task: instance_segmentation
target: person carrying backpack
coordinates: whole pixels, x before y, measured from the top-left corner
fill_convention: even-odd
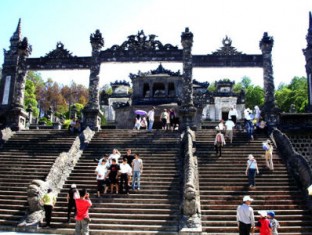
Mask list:
[[[222,130],[218,130],[216,135],[215,137],[214,144],[217,156],[219,154],[220,157],[221,155],[221,151],[223,146],[226,144],[224,136],[221,131]]]

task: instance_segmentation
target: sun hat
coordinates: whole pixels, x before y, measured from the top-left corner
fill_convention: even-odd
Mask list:
[[[249,160],[253,160],[254,158],[255,157],[251,154],[249,154],[248,157]]]
[[[72,188],[76,188],[76,184],[72,184],[71,187]]]
[[[255,200],[249,197],[251,196],[246,195],[248,196],[244,196],[243,198],[243,202],[247,201],[251,201]]]
[[[267,215],[267,211],[261,210],[263,211],[258,211],[258,215],[259,213],[262,217],[266,217]]]
[[[267,215],[272,217],[273,219],[275,216],[275,212],[273,211],[269,211],[267,214]]]

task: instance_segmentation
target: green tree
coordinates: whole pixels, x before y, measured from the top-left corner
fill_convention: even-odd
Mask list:
[[[283,112],[289,112],[290,107],[293,103],[294,104],[297,112],[305,112],[306,107],[308,103],[308,88],[307,79],[304,77],[299,77],[296,76],[291,80],[290,84],[286,85],[287,84],[280,84],[276,92],[275,93],[275,97],[277,105]]]
[[[259,86],[255,86],[250,84],[246,89],[245,92],[245,106],[251,108],[249,109],[253,109],[256,105],[260,107],[263,106],[264,102],[264,92],[263,88]]]
[[[25,109],[27,109],[29,105],[30,105],[33,111],[33,117],[38,117],[39,115],[38,103],[36,97],[36,86],[34,82],[35,81],[36,81],[38,77],[37,74],[31,71],[29,71],[26,76],[25,92],[24,103]]]

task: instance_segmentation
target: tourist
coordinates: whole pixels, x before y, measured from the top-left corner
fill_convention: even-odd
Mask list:
[[[79,191],[77,189],[76,184],[72,184],[67,194],[66,200],[67,200],[68,207],[67,214],[67,223],[70,223],[70,215],[72,211],[73,207],[74,209],[74,216],[76,216],[76,208],[75,199],[79,198]]]
[[[117,150],[119,149],[113,149],[111,154],[109,155],[108,160],[108,161],[111,166],[112,163],[112,159],[115,159],[116,163],[119,164],[119,159],[121,155],[119,151]]]
[[[175,129],[176,125],[176,115],[174,110],[173,108],[169,110],[169,115],[170,127],[172,131]]]
[[[166,128],[166,130],[170,130],[170,110],[168,110],[167,113],[166,126],[165,130]]]
[[[237,121],[237,118],[238,114],[235,106],[231,106],[230,109],[229,113],[228,114],[228,119],[231,119],[234,123],[235,125]]]
[[[132,181],[132,190],[136,190],[134,189],[140,190],[140,178],[143,172],[143,162],[138,153],[136,153],[135,156],[135,158],[132,163],[133,178]]]
[[[221,132],[221,130],[218,130],[217,134],[216,134],[214,142],[215,150],[217,155],[219,154],[220,157],[222,152],[222,148],[225,144],[226,146],[225,138],[224,140],[224,136]]]
[[[75,219],[76,219],[75,231],[75,235],[89,235],[89,224],[91,220],[90,221],[89,213],[89,209],[92,205],[92,203],[89,197],[89,194],[86,189],[83,189],[79,191],[80,197],[75,200],[76,204],[77,212]]]
[[[141,128],[147,129],[148,128],[147,119],[146,121],[146,116],[144,116],[141,118],[140,127]]]
[[[117,164],[116,159],[114,159],[113,157],[112,162],[104,178],[104,180],[107,180],[107,178],[109,179],[110,187],[110,192],[113,193],[114,186],[115,188],[116,194],[118,194],[118,173],[120,169],[120,166]],[[107,191],[106,188],[105,191]]]
[[[75,132],[76,120],[73,118],[71,122],[70,121],[69,129],[71,133],[74,133]]]
[[[162,129],[165,130],[166,130],[167,126],[167,124],[168,114],[167,109],[164,109],[160,116],[160,120],[162,123]]]
[[[263,143],[263,148],[265,151],[265,156],[266,164],[267,168],[273,171],[274,170],[273,161],[273,143],[268,139],[267,141]]]
[[[99,158],[94,158],[94,161],[98,163],[98,165],[101,165],[101,163],[105,158],[106,162],[106,166],[108,169],[109,165],[108,157],[110,157],[106,154],[104,154],[102,158],[98,159]]]
[[[119,193],[124,194],[122,193],[128,194],[129,192],[129,184],[128,180],[132,173],[132,169],[127,162],[127,158],[123,158],[123,161],[121,165],[120,163],[120,170],[119,172],[120,176]],[[124,191],[125,188],[125,193]]]
[[[247,167],[245,173],[248,178],[249,187],[251,187],[251,188],[255,186],[255,181],[256,173],[259,174],[259,172],[257,162],[253,155],[251,154],[249,154],[247,163]]]
[[[256,124],[259,123],[261,115],[261,111],[259,107],[257,106],[255,106],[254,109],[254,119],[256,120]]]
[[[127,162],[131,167],[132,163],[132,162],[134,159],[135,158],[133,154],[132,156],[132,151],[129,147],[126,151],[126,154],[122,156],[124,157],[122,158],[126,158],[127,160]]]
[[[97,183],[97,197],[100,197],[100,194],[103,193],[104,187],[104,185],[108,183],[104,179],[104,178],[107,172],[107,167],[106,163],[107,163],[106,159],[104,159],[101,161],[101,165],[98,165],[95,170],[96,177]],[[107,194],[107,185],[105,187],[104,195],[106,192]]]
[[[278,235],[278,228],[280,228],[280,224],[279,223],[275,218],[275,212],[273,211],[269,211],[267,214],[267,216],[270,221],[272,231],[272,235]]]
[[[245,127],[246,129],[247,136],[249,141],[253,140],[254,138],[253,136],[254,126],[252,122],[252,118],[253,119],[251,110],[248,108],[244,110]]]
[[[255,226],[254,213],[253,208],[250,206],[253,200],[250,196],[244,196],[243,199],[243,204],[239,205],[237,209],[237,220],[239,232],[239,235],[249,235],[252,230],[252,234],[253,234],[254,226]]]
[[[152,131],[153,127],[154,120],[155,114],[156,107],[155,109],[155,107],[151,107],[153,108],[147,113],[148,121],[148,131]]]
[[[122,157],[124,158],[128,159],[127,160],[128,165],[131,167],[132,167],[132,163],[134,159],[134,155],[132,155],[132,151],[129,147],[129,149],[127,149],[126,154]],[[128,183],[130,187],[131,178],[131,174],[128,179]]]
[[[219,131],[223,133],[224,135],[225,133],[225,129],[224,120],[221,119],[219,123],[218,124],[215,129],[217,130],[217,133]]]
[[[227,139],[228,137],[230,141],[231,144],[233,140],[233,130],[235,126],[235,124],[231,119],[230,117],[225,123],[226,135]]]
[[[47,191],[47,192],[41,199],[41,204],[43,205],[45,212],[45,219],[46,223],[44,227],[45,227],[49,228],[51,223],[52,214],[52,210],[56,202],[56,197],[52,191],[52,190],[50,187]]]
[[[267,216],[267,212],[265,211],[258,211],[258,213],[260,216],[259,220],[258,221],[255,226],[258,230],[259,228],[259,235],[271,235],[271,227],[270,220],[266,218]]]
[[[135,124],[133,130],[139,130],[141,126],[141,119],[140,115],[136,115],[135,122]]]

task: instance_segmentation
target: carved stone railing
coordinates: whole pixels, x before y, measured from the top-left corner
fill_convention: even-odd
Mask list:
[[[201,220],[200,203],[199,191],[198,174],[198,168],[197,157],[193,155],[195,150],[193,144],[195,140],[195,132],[190,129],[188,126],[186,130],[183,134],[182,140],[184,163],[184,175],[183,192],[182,213],[182,217],[180,223],[180,234],[201,234],[202,230]]]
[[[45,181],[39,180],[33,180],[29,186],[27,190],[27,199],[29,207],[27,212],[27,216],[18,225],[20,229],[18,230],[22,230],[21,227],[24,226],[23,228],[28,231],[27,226],[37,226],[44,217],[43,209],[39,202],[42,196],[46,193],[48,188],[51,188],[53,192],[57,195],[63,187],[66,180],[75,166],[82,154],[85,148],[91,140],[95,132],[88,127],[78,136],[77,136],[72,146],[68,152],[62,152],[59,156],[55,161],[48,174]]]
[[[304,156],[303,156],[296,151],[295,150],[291,142],[287,136],[278,129],[274,129],[271,135],[276,145],[279,152],[282,157],[286,162],[288,171],[293,175],[298,185],[301,189],[304,195],[307,200],[310,210],[312,210],[312,199],[308,193],[308,188],[312,183],[312,162]]]

